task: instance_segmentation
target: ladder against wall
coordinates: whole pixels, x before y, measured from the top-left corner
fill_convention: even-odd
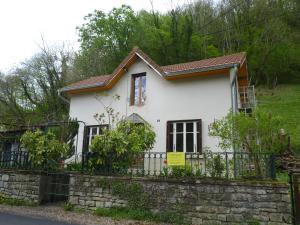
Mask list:
[[[255,91],[254,85],[249,86],[239,87],[239,99],[238,104],[239,112],[242,112],[246,114],[251,114],[253,110],[256,106],[256,102]]]

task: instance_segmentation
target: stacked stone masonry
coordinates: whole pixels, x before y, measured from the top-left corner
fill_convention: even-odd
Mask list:
[[[201,224],[205,225],[232,224],[230,225],[241,224],[282,225],[287,224],[291,224],[291,209],[290,200],[288,192],[288,185],[271,182],[244,182],[214,181],[204,180],[184,181],[131,178],[122,178],[91,176],[76,175],[72,175],[70,179],[70,194],[69,201],[77,207],[94,210],[99,207],[126,206],[125,200],[113,195],[108,184],[121,181],[127,184],[134,182],[139,183],[143,186],[144,190],[150,197],[150,208],[154,211],[171,211],[182,214],[186,219],[189,224]]]
[[[227,224],[234,225],[241,224],[282,225],[291,224],[291,205],[288,190],[288,185],[274,182],[268,182],[216,181],[203,179],[186,181],[182,180],[138,178],[112,177],[90,176],[78,174],[71,174],[69,188],[69,202],[78,208],[82,208],[94,210],[98,207],[127,206],[127,201],[112,193],[111,185],[114,182],[123,182],[126,186],[136,182],[141,185],[144,191],[149,197],[149,206],[152,211],[161,212],[174,212],[183,216],[188,224],[203,225],[212,224],[210,225]],[[39,203],[43,190],[41,187],[41,175],[18,172],[6,171],[0,171],[0,195],[4,195],[10,197]]]
[[[40,175],[34,174],[22,173],[18,173],[6,171],[4,172],[0,171],[0,195],[18,199],[25,200],[30,202],[39,203],[40,181]]]

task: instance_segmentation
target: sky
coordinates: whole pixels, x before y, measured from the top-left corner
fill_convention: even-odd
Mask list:
[[[42,42],[42,37],[48,46],[55,45],[59,45],[65,42],[76,50],[79,48],[76,26],[79,26],[84,23],[83,17],[96,9],[108,12],[114,7],[119,7],[123,4],[130,5],[136,11],[142,9],[151,10],[150,0],[1,0],[0,3],[0,71],[7,73],[21,62],[29,58],[37,52]],[[172,5],[181,5],[187,2],[187,0],[153,0],[154,9],[161,12],[165,12],[172,8]]]

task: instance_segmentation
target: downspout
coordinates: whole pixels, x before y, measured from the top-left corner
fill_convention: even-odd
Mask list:
[[[237,89],[236,82],[237,76],[238,66],[236,63],[233,68],[230,71],[230,79],[231,95],[231,102],[233,113],[236,113],[238,111],[237,106]],[[235,90],[233,90],[234,86],[235,84]]]
[[[238,110],[237,109],[236,104],[237,100],[236,98],[237,94],[235,89],[233,92],[234,84],[236,88],[237,69],[238,71],[237,65],[233,65],[235,66],[231,69],[230,70],[230,84],[231,100],[232,110],[233,114],[236,114]],[[235,160],[234,161],[234,177],[236,178],[238,174],[237,173],[237,169],[236,160]],[[233,149],[234,155],[233,154],[234,159],[237,159],[236,158],[236,154],[235,154],[238,150],[238,147],[235,145],[233,145]],[[233,123],[232,135],[234,135],[235,129],[234,130],[234,125]]]
[[[61,89],[58,89],[57,94],[58,92],[58,97],[64,101],[65,103],[70,104],[70,100],[66,98],[63,96],[62,96],[61,92],[62,94]]]

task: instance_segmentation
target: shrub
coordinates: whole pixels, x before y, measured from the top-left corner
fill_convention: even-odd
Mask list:
[[[27,150],[30,154],[30,159],[32,163],[33,167],[43,169],[56,169],[59,165],[59,161],[63,159],[66,155],[69,149],[69,147],[67,144],[60,142],[52,132],[43,133],[40,129],[35,131],[28,131],[23,134],[21,138],[21,146]]]
[[[207,152],[206,155],[206,171],[207,171],[209,176],[216,178],[221,178],[225,169],[225,164],[224,159],[221,158],[221,155],[217,154],[218,155],[215,155],[211,152]]]
[[[279,153],[282,149],[282,141],[280,138],[280,134],[283,127],[283,121],[281,117],[272,115],[271,113],[257,109],[250,115],[246,115],[242,113],[236,114],[230,113],[225,117],[221,119],[216,121],[210,126],[209,135],[215,137],[219,138],[219,147],[224,150],[240,149],[244,148],[251,153],[256,153],[260,152],[269,153]]]
[[[0,196],[0,204],[10,205],[15,206],[36,206],[37,204],[32,202],[20,199],[13,198],[1,195]]]
[[[93,170],[104,168],[105,169],[110,168],[116,171],[122,171],[126,172],[129,166],[133,164],[135,159],[139,153],[148,150],[152,148],[155,141],[155,134],[150,125],[146,124],[137,124],[124,120],[117,123],[115,127],[111,127],[111,129],[105,129],[101,135],[97,135],[93,140],[91,145],[91,149],[94,155],[91,159],[91,166]]]

